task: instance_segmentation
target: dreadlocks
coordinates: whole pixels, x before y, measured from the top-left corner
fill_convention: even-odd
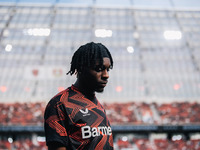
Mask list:
[[[110,60],[111,64],[110,68],[112,69],[113,65],[113,60],[111,55],[109,51],[103,44],[99,43],[89,42],[91,43],[88,43],[79,47],[78,49],[74,54],[72,58],[70,71],[66,74],[74,75],[72,74],[82,71],[83,68],[86,67],[95,67],[96,61],[99,60],[99,65],[103,65],[103,57],[108,57]]]

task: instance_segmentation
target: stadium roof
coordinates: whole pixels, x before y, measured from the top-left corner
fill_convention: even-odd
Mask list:
[[[190,8],[200,8],[200,1],[198,0],[1,0],[0,2],[3,3],[3,2],[8,3],[49,3],[51,4],[60,3],[80,5],[92,5],[92,4],[104,6],[129,6],[146,7],[159,7],[163,8],[170,7],[180,8],[178,7],[185,8],[183,7]]]

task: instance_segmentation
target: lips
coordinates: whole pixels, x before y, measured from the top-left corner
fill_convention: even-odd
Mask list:
[[[105,87],[107,83],[108,82],[102,82],[101,81],[100,86]]]
[[[107,85],[105,84],[101,84],[102,87],[105,87]]]

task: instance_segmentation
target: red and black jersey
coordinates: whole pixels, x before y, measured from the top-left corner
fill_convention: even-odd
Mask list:
[[[103,107],[96,98],[94,95],[94,99],[90,100],[87,98],[72,85],[72,86],[65,90],[59,93],[51,99],[46,108],[44,117],[45,121],[45,133],[47,146],[53,142],[57,142],[69,149],[74,149],[72,150],[78,149],[83,150],[81,149],[92,150],[113,150],[113,139],[112,132],[109,121],[106,115],[105,111]]]

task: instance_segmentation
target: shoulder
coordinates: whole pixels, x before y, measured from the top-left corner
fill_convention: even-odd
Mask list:
[[[52,98],[50,100],[47,104],[46,106],[45,113],[49,111],[49,110],[52,111],[53,109],[57,109],[58,105],[61,105],[63,102],[64,101],[68,99],[69,95],[70,88],[68,88],[62,91],[57,94]]]
[[[70,95],[69,94],[71,87],[68,88],[56,94],[49,102],[56,102],[61,101],[63,97],[67,98],[66,95]]]

